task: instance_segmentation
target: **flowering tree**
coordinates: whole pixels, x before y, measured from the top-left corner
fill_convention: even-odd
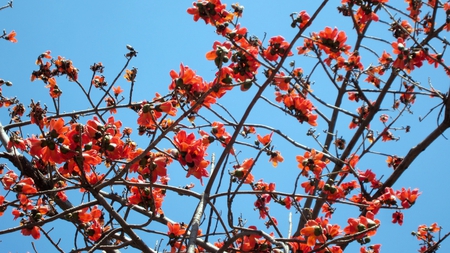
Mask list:
[[[31,81],[43,83],[48,90],[49,98],[36,98],[26,105],[18,98],[7,95],[12,82],[0,80],[2,87],[0,106],[4,112],[0,126],[1,153],[0,177],[3,187],[0,193],[0,217],[16,220],[13,227],[1,228],[0,234],[15,233],[47,240],[60,252],[93,252],[97,250],[119,252],[134,248],[142,252],[156,252],[168,249],[174,252],[344,252],[349,244],[360,245],[360,252],[380,252],[381,243],[370,242],[384,223],[404,224],[404,210],[412,207],[421,193],[419,189],[395,184],[430,145],[450,127],[450,103],[447,84],[440,81],[450,76],[450,70],[444,62],[447,42],[444,34],[450,30],[450,2],[409,0],[404,3],[391,3],[387,0],[342,0],[340,4],[330,1],[318,1],[317,7],[292,14],[290,26],[297,32],[290,41],[280,35],[256,36],[246,28],[244,7],[238,4],[227,5],[218,0],[199,1],[185,7],[200,29],[213,29],[219,37],[206,52],[206,58],[216,70],[213,80],[208,80],[183,63],[169,72],[171,82],[157,93],[142,101],[133,100],[135,86],[139,77],[138,68],[129,65],[139,54],[130,44],[126,46],[123,69],[114,76],[103,76],[105,66],[100,62],[90,65],[91,77],[88,81],[79,79],[79,70],[71,60],[48,51],[38,54],[35,69],[31,71]],[[413,235],[419,240],[419,252],[435,252],[449,234],[437,234],[442,229],[436,224],[420,225]],[[75,84],[81,91],[88,110],[73,109],[65,103],[64,82]],[[410,131],[414,130],[413,112],[418,103],[426,110],[420,124],[427,124],[426,131],[412,140],[414,144],[404,144]],[[329,6],[337,7],[332,14],[354,29],[315,26]],[[75,239],[63,239],[54,232],[68,227]],[[16,32],[5,32],[0,38],[16,43]],[[383,220],[378,217],[381,212],[388,212],[393,219]],[[170,212],[164,208],[170,204],[180,209]],[[264,112],[258,118],[250,116],[262,108]],[[285,166],[288,160],[294,161],[296,166]],[[131,113],[133,120],[120,120]],[[320,79],[323,83],[314,86],[314,81]],[[49,106],[37,100],[48,101]]]

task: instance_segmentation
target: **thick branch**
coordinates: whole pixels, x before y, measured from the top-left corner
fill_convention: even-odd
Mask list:
[[[384,183],[382,187],[374,194],[373,198],[377,198],[383,194],[386,187],[392,187],[394,184],[418,156],[429,146],[441,135],[450,127],[450,99],[448,93],[445,103],[445,116],[443,122],[418,144],[414,147],[410,149],[410,150],[401,163]]]

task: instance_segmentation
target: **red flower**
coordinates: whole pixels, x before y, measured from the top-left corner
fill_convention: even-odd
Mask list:
[[[396,194],[400,201],[401,201],[401,205],[405,208],[410,208],[415,202],[417,198],[421,193],[419,193],[419,189],[415,188],[415,189],[411,191],[411,189],[406,190],[405,188],[402,188],[401,191],[397,191]]]
[[[322,206],[322,213],[325,213],[325,218],[332,218],[332,214],[334,213],[335,209],[336,208],[332,208],[330,204],[326,203],[325,202]]]
[[[37,189],[33,186],[34,184],[34,182],[32,178],[25,178],[21,180],[13,187],[17,190],[16,191],[21,193],[28,194],[33,194],[37,193]]]
[[[386,65],[390,64],[393,60],[390,54],[385,51],[383,51],[383,53],[381,57],[379,58],[379,62],[382,64]]]
[[[21,233],[25,236],[27,236],[31,235],[35,240],[36,238],[36,240],[40,238],[40,228],[37,226],[35,226],[31,228],[23,228],[21,231]]]
[[[54,61],[54,63],[57,68],[58,75],[59,74],[64,75],[64,74],[68,76],[70,81],[76,81],[78,76],[78,69],[73,66],[72,61],[64,58],[65,57],[58,56],[57,60]]]
[[[106,81],[105,83],[105,78],[102,74],[102,76],[95,75],[91,82],[91,84],[92,84],[97,88],[102,87],[107,85]],[[114,91],[114,86],[113,89]]]
[[[384,142],[392,140],[396,140],[396,139],[392,133],[386,128],[381,134],[382,138],[383,143]]]
[[[389,117],[390,116],[386,114],[382,114],[381,116],[380,114],[380,120],[382,123],[386,123],[388,121]]]
[[[432,237],[431,233],[435,233],[441,230],[438,224],[436,223],[434,223],[430,226],[425,225],[421,225],[418,227],[418,231],[414,233],[418,240],[429,241],[427,240],[432,240],[433,236]]]
[[[381,244],[374,244],[376,245],[372,245],[368,247],[368,248],[367,250],[365,246],[362,246],[360,249],[360,253],[380,253]]]
[[[13,217],[14,215],[14,220],[15,220],[24,214],[19,210],[20,209],[14,208],[12,211]]]
[[[146,127],[150,129],[155,129],[157,124],[156,122],[158,118],[162,116],[161,112],[158,111],[153,108],[150,104],[144,103],[142,107],[139,111],[138,113],[139,117],[138,116],[137,123],[141,126],[142,126]]]
[[[284,158],[282,157],[280,152],[278,151],[273,151],[270,153],[270,157],[269,162],[272,162],[273,167],[277,167],[277,166],[279,162],[283,162],[284,160]]]
[[[286,55],[288,56],[292,56],[293,54],[291,51],[287,52],[287,48],[288,49],[290,44],[281,36],[275,36],[270,39],[268,48],[263,52],[264,57],[268,60],[271,61],[276,61],[280,55],[280,57],[282,57]]]
[[[295,27],[297,24],[300,29],[305,28],[308,23],[310,19],[310,18],[309,14],[305,11],[304,10],[300,12],[299,11],[297,18],[293,21],[292,26],[293,27]]]
[[[169,100],[155,106],[155,110],[159,112],[163,112],[166,113],[171,116],[176,116],[177,109],[173,105],[177,103],[175,101]]]
[[[193,5],[195,7],[188,8],[187,11],[190,14],[194,16],[194,21],[198,21],[200,18],[204,20],[206,24],[210,24],[216,26],[232,20],[234,16],[233,13],[226,11],[226,5],[222,4],[220,0],[198,0],[198,2],[194,2]]]
[[[235,165],[234,167],[235,171],[234,169],[230,174],[241,180],[245,178],[244,183],[249,184],[253,182],[254,180],[254,176],[250,173],[249,172],[250,170],[253,166],[254,161],[253,158],[249,158],[251,159],[245,159],[242,163],[241,165]]]
[[[401,226],[403,223],[403,213],[402,213],[398,211],[397,211],[393,213],[392,218],[392,223],[397,223]]]
[[[327,159],[323,159],[323,153],[319,152],[318,151],[317,153],[315,149],[312,149],[311,152],[305,152],[303,156],[299,155],[300,156],[296,156],[296,159],[299,164],[298,163],[298,168],[302,170],[302,175],[307,175],[308,170],[309,171],[313,172],[316,176],[320,176],[322,171],[326,166],[329,162],[329,160]]]
[[[22,137],[15,135],[17,134],[13,134],[9,140],[8,144],[7,145],[7,149],[11,150],[13,146],[14,147],[17,148],[23,151],[27,148],[26,141],[21,138]]]
[[[321,50],[322,50],[332,59],[336,59],[342,54],[340,53],[348,54],[351,47],[345,44],[347,37],[346,33],[344,31],[340,31],[336,28],[333,29],[327,26],[324,30],[319,32],[319,34],[313,33],[312,35],[313,39]]]
[[[301,184],[301,188],[302,186],[305,190],[305,193],[312,194],[313,194],[316,188],[316,179],[311,179],[307,181],[306,181]],[[322,180],[320,180],[317,185],[318,189],[322,189],[325,184],[326,183]]]
[[[97,241],[101,238],[103,230],[101,225],[98,220],[94,220],[93,219],[92,224],[87,230],[87,233],[89,237],[89,239],[93,241]]]
[[[17,43],[17,39],[15,38],[16,34],[16,33],[14,30],[12,31],[7,35],[4,38],[9,41],[15,43]]]
[[[124,91],[120,86],[116,86],[118,87],[112,87],[115,97],[116,97],[121,93]]]
[[[284,91],[288,91],[290,83],[291,77],[286,77],[284,72],[279,73],[281,74],[276,74],[273,80],[274,83],[279,89]]]
[[[333,225],[329,224],[327,219],[318,218],[314,220],[308,220],[304,228],[300,230],[300,234],[307,236],[307,246],[316,246],[316,240],[323,244],[326,240],[331,239],[337,236],[341,233],[339,225]]]
[[[271,133],[266,135],[262,137],[258,134],[257,137],[258,141],[265,147],[271,143],[271,140],[273,133],[272,131]]]
[[[216,61],[222,61],[222,63],[226,63],[231,57],[232,53],[230,50],[232,45],[230,41],[226,41],[223,43],[218,42],[220,41],[215,41],[213,44],[213,50],[210,51],[206,53],[206,59],[209,60],[214,60],[219,59]]]
[[[184,130],[178,132],[174,139],[174,143],[178,151],[174,154],[177,158],[180,163],[184,166],[188,166],[188,171],[186,176],[194,175],[203,185],[202,177],[208,177],[209,174],[206,168],[209,165],[209,161],[205,160],[207,146],[205,146],[202,139],[196,139],[194,134],[192,133],[188,135]]]
[[[169,230],[167,234],[168,234],[171,239],[176,238],[185,234],[186,231],[184,227],[180,226],[182,225],[178,223],[173,223],[168,222],[167,225]]]
[[[1,181],[3,185],[5,190],[10,190],[12,185],[16,183],[16,179],[17,180],[19,176],[13,171],[8,171],[1,179]]]
[[[283,201],[284,204],[287,209],[290,209],[292,204],[292,198],[288,196],[286,196]]]
[[[388,156],[387,160],[386,161],[388,165],[388,167],[392,167],[394,170],[400,165],[403,160],[403,158],[395,156]]]

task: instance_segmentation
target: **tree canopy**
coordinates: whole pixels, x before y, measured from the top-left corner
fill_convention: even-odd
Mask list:
[[[448,153],[446,131],[450,126],[448,82],[450,70],[446,63],[446,34],[450,29],[450,2],[433,0],[396,2],[385,0],[362,0],[320,1],[304,4],[281,1],[276,4],[266,1],[234,3],[217,0],[200,0],[191,4],[142,3],[117,5],[101,1],[90,6],[78,3],[56,3],[47,9],[34,3],[1,6],[6,26],[2,36],[5,54],[0,75],[0,179],[3,187],[0,191],[0,245],[8,251],[25,250],[38,252],[46,249],[62,252],[135,252],[320,252],[417,250],[425,252],[445,251],[445,240],[448,235],[445,200],[441,197],[446,184],[445,158]],[[33,242],[21,245],[14,243],[18,238]]]

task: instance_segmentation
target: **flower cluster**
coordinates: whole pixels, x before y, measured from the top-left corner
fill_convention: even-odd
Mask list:
[[[195,7],[188,8],[187,12],[194,16],[194,21],[198,21],[199,19],[203,19],[206,24],[210,24],[216,26],[232,20],[234,14],[226,10],[226,4],[222,4],[220,0],[198,0],[198,2],[194,2],[193,5]]]
[[[350,46],[345,44],[347,40],[347,36],[344,31],[340,31],[336,28],[333,29],[329,27],[327,27],[318,33],[313,32],[311,38],[309,38],[304,40],[304,45],[300,47],[297,47],[298,51],[298,54],[303,54],[308,52],[313,49],[314,44],[327,55],[328,55],[328,59],[324,60],[330,65],[331,60],[336,60],[342,53],[349,54]]]
[[[187,134],[185,130],[180,130],[173,139],[176,149],[172,151],[173,156],[179,161],[182,166],[188,166],[186,178],[192,175],[198,179],[203,185],[202,177],[208,177],[209,175],[207,168],[210,162],[206,160],[205,161],[206,151],[209,143],[205,144],[201,139],[197,139],[193,133]]]
[[[272,37],[269,41],[269,45],[266,50],[264,50],[263,54],[266,59],[270,61],[276,61],[280,56],[282,57],[286,54],[287,56],[291,56],[294,54],[290,51],[288,51],[290,44],[281,36],[274,36],[276,37]]]
[[[301,229],[300,234],[307,237],[307,246],[316,246],[317,241],[322,244],[328,240],[332,239],[341,234],[340,226],[336,225],[330,225],[328,219],[318,218],[314,220],[308,220],[304,228]]]
[[[376,235],[377,227],[380,223],[379,219],[375,219],[375,214],[370,211],[369,211],[364,215],[363,215],[358,218],[349,218],[348,221],[348,226],[344,228],[344,231],[346,235],[350,235],[358,233],[359,234],[355,237],[357,238],[359,242],[364,243],[370,242],[370,236]]]
[[[420,225],[417,230],[418,231],[413,231],[411,234],[417,238],[418,240],[422,242],[422,245],[419,251],[421,253],[429,252],[430,249],[436,249],[436,245],[437,243],[434,239],[434,233],[440,232],[441,228],[442,227],[439,227],[437,223],[434,223],[430,226],[424,225]]]
[[[55,77],[65,75],[69,78],[70,81],[77,81],[78,77],[78,69],[73,66],[72,61],[64,58],[65,57],[58,56],[57,59],[52,58],[50,51],[47,51],[38,56],[35,64],[39,66],[39,70],[33,71],[31,77],[31,81],[38,79],[42,80],[47,86],[45,87],[50,88],[49,94],[52,98],[56,98],[60,96],[62,92],[56,82]],[[43,60],[47,59],[47,61]]]
[[[309,99],[305,98],[303,94],[297,93],[294,89],[290,89],[285,95],[280,92],[276,92],[276,102],[282,102],[285,106],[300,123],[306,122],[312,126],[318,126],[316,121],[318,117],[316,114],[313,114],[314,109],[315,109],[312,103]]]
[[[147,210],[150,210],[156,213],[162,214],[163,212],[161,208],[165,196],[165,192],[163,189],[155,187],[148,187],[138,186],[140,184],[148,182],[140,175],[136,178],[132,178],[128,181],[134,186],[129,187],[130,194],[128,197],[128,203],[132,205],[138,205],[143,207]],[[161,178],[162,183],[167,183],[166,178]]]

